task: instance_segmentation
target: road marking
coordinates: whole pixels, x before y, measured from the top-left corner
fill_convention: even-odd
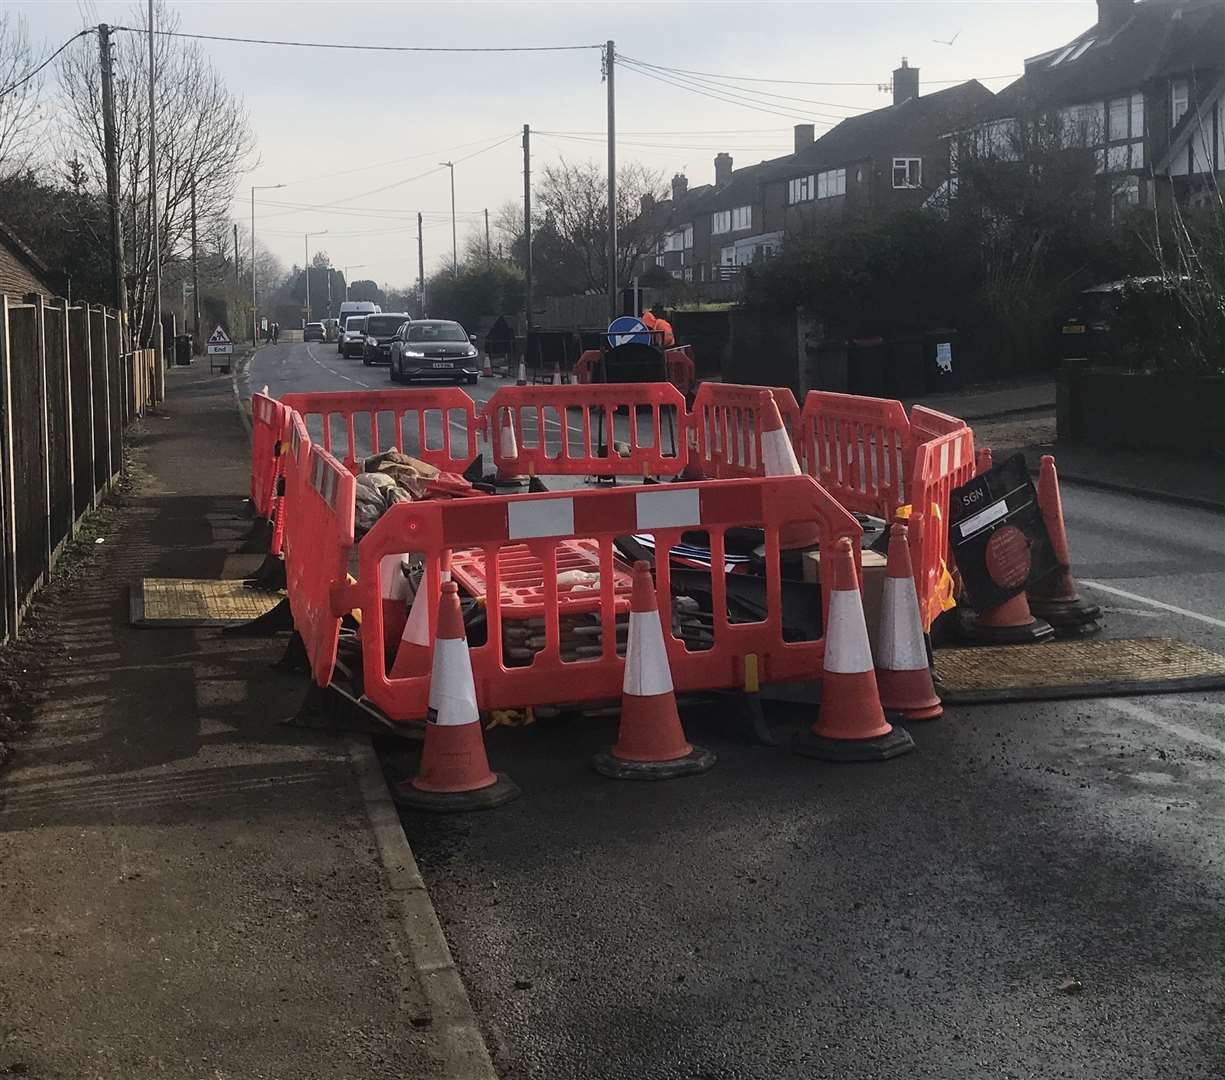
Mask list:
[[[1112,706],[1133,719],[1161,729],[1183,740],[1207,749],[1225,758],[1225,742],[1195,729],[1168,719],[1155,710],[1134,701],[1119,699],[1107,699]]]
[[[1095,589],[1129,600],[1145,604],[1158,609],[1196,620],[1221,629],[1225,629],[1225,620],[1218,619],[1127,591],[1093,581],[1081,579],[1080,584]]]
[[[371,388],[369,384],[339,372],[325,364],[315,356],[309,344],[306,344],[306,350],[309,358],[324,370],[336,377],[367,388]]]

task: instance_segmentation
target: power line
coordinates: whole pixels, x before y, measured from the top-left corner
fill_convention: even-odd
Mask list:
[[[780,138],[777,142],[767,145],[729,145],[722,143],[703,144],[699,145],[679,143],[653,143],[618,139],[618,146],[636,149],[671,151],[687,150],[696,151],[737,151],[749,153],[759,152],[786,151],[788,143],[786,139]],[[536,131],[532,133],[548,138],[602,146],[605,140],[598,136],[587,136],[567,135],[545,131]]]
[[[54,60],[75,41],[82,37],[96,32],[94,28],[86,28],[71,37],[32,70],[10,85],[0,90],[0,97],[3,97],[24,85],[36,76]]]
[[[154,33],[160,36],[222,42],[308,48],[359,51],[424,53],[506,53],[575,51],[593,49],[603,49],[605,45],[525,46],[477,47],[473,46],[415,46],[381,45],[251,38],[234,36],[212,35],[155,29]],[[147,29],[116,26],[112,30],[146,34]]]
[[[819,86],[876,87],[880,85],[880,80],[867,82],[828,81],[768,78],[703,72],[656,65],[643,61],[634,61],[656,70],[721,79],[777,84]],[[1006,75],[992,76],[977,76],[964,78],[937,80],[929,79],[924,81],[929,85],[951,85],[974,80],[982,82],[1019,78],[1020,73]]]

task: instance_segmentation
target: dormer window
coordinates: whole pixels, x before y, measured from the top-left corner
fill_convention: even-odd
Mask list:
[[[1189,85],[1187,79],[1176,79],[1171,82],[1171,125],[1176,127],[1189,109]]]

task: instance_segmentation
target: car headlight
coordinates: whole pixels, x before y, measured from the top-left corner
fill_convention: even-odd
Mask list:
[[[468,350],[465,355],[470,358],[478,356],[478,350],[474,347],[470,346]]]

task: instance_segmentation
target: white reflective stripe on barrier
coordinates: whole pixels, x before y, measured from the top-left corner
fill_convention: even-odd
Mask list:
[[[514,540],[571,535],[574,531],[574,498],[532,500],[520,502],[510,501],[507,506],[508,538]]]
[[[462,639],[441,639],[436,642],[429,694],[429,722],[444,726],[459,726],[480,721],[467,642]]]
[[[861,595],[858,590],[834,590],[830,596],[826,636],[827,644],[823,670],[833,673],[860,673],[873,670],[873,661],[866,627]]]
[[[797,475],[801,472],[792,443],[783,429],[763,432],[761,440],[764,472],[766,476],[776,476]]]
[[[637,529],[642,530],[660,528],[697,526],[701,524],[700,497],[697,488],[688,490],[639,492],[636,496]]]
[[[636,696],[653,696],[674,691],[659,615],[657,611],[630,612],[628,640],[623,681],[624,694]]]
[[[883,584],[881,621],[878,637],[879,668],[896,671],[922,670],[928,667],[928,662],[914,580],[910,577],[902,578],[886,577]]]

